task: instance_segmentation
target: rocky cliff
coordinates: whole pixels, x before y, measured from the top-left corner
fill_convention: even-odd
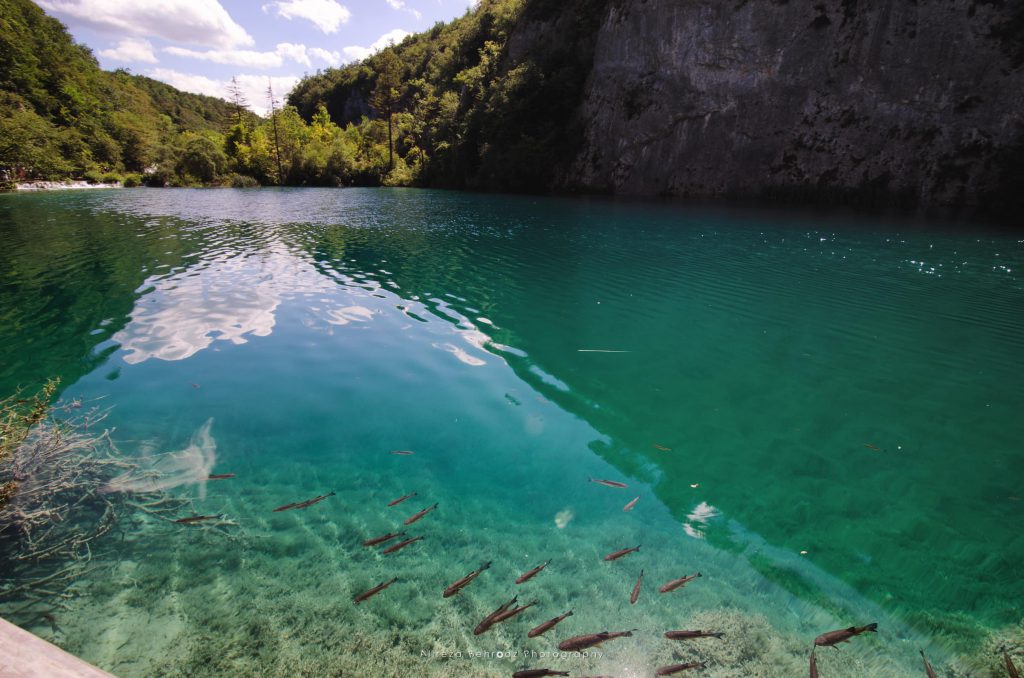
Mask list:
[[[561,190],[653,195],[762,197],[885,205],[976,207],[1014,216],[1024,203],[1024,0],[482,0],[465,16],[404,41],[394,49],[403,63],[403,109],[411,114],[398,154],[419,162],[414,181],[420,185],[530,191]],[[373,111],[365,106],[380,66],[375,56],[362,63],[308,78],[289,99],[308,117],[321,102],[341,125]]]
[[[699,196],[784,196],[932,205],[977,205],[1005,210],[1021,204],[1024,127],[1024,42],[1021,38],[1024,12],[1019,3],[921,0],[807,0],[788,2],[784,0],[622,0],[610,5],[598,32],[591,70],[579,113],[586,137],[579,154],[558,179],[559,187],[618,193]]]

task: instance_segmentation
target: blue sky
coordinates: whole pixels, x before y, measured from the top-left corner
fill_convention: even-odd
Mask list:
[[[265,92],[269,77],[280,99],[303,74],[361,59],[392,40],[399,42],[406,34],[424,31],[438,21],[448,21],[465,13],[473,0],[37,0],[37,4],[66,25],[77,41],[90,47],[104,69],[127,68],[134,73],[147,75],[187,91],[227,97],[227,84],[234,76],[246,94],[252,108],[261,114],[266,110]]]

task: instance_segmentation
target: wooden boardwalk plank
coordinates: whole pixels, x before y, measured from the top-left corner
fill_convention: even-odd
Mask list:
[[[48,642],[0,618],[0,678],[114,678],[112,674],[101,670]]]

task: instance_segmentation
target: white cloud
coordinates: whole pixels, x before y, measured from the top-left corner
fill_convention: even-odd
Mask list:
[[[122,62],[132,62],[155,63],[159,62],[153,52],[152,45],[148,40],[133,38],[127,38],[121,40],[116,47],[99,51],[99,55],[113,61]]]
[[[244,97],[249,103],[249,108],[258,114],[264,115],[268,112],[267,91],[268,80],[272,83],[276,100],[283,101],[288,93],[299,80],[299,76],[277,76],[271,77],[255,74],[240,74],[235,77]],[[227,97],[230,80],[219,80],[193,74],[189,74],[165,68],[157,68],[149,71],[149,76],[169,84],[181,90],[218,97],[223,99]]]
[[[101,31],[161,38],[171,41],[221,48],[227,48],[253,44],[254,40],[241,26],[234,22],[218,0],[37,0],[40,7],[56,15],[73,18],[77,22]]]
[[[287,58],[309,67],[311,64],[305,45],[288,43],[279,43],[276,48],[276,53],[285,58]]]
[[[341,24],[347,23],[351,16],[351,12],[344,6],[333,0],[282,0],[263,5],[263,11],[275,10],[278,15],[288,19],[297,18],[309,20],[325,33],[332,33],[337,32]]]
[[[219,50],[199,51],[177,47],[165,47],[164,51],[172,55],[202,60],[222,64],[231,64],[263,69],[274,68],[281,66],[283,62],[282,56],[274,52],[261,52],[249,50]]]
[[[280,67],[286,58],[309,67],[311,62],[305,45],[288,43],[279,43],[274,52],[262,52],[250,50],[214,50],[200,51],[173,46],[164,48],[165,52],[178,56],[197,59],[222,64],[238,65],[255,68],[266,69]],[[331,53],[317,48],[318,52]]]
[[[406,6],[405,0],[386,0],[387,4],[392,8],[396,10],[403,10],[412,14],[418,20],[422,18],[422,14],[417,10]]]
[[[340,65],[343,61],[343,57],[341,53],[336,51],[329,51],[325,49],[315,47],[313,48],[309,48],[308,52],[311,56],[320,60],[330,65],[335,66]]]
[[[390,44],[398,44],[411,33],[401,29],[393,29],[383,35],[376,41],[368,47],[354,46],[343,47],[342,51],[343,55],[350,60],[361,60],[386,47]]]

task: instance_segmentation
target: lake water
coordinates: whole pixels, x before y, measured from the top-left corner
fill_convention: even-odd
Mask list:
[[[133,190],[0,196],[0,394],[61,375],[64,399],[103,399],[120,449],[132,456],[179,450],[210,417],[217,472],[236,477],[207,484],[197,509],[236,520],[235,539],[217,541],[183,525],[152,523],[126,536],[82,583],[58,623],[19,619],[28,629],[121,676],[505,676],[527,666],[633,678],[673,662],[707,660],[706,676],[804,676],[813,637],[827,630],[878,621],[879,633],[817,656],[822,676],[923,676],[919,647],[949,676],[988,676],[1000,647],[1023,647],[1024,555],[1024,240],[988,229],[751,210],[727,211],[658,203],[500,196],[413,190]],[[543,656],[568,636],[605,630],[638,630],[584,658]],[[405,517],[437,502],[438,509],[404,530],[424,539],[391,556],[360,546],[363,539],[399,529]],[[537,606],[477,637],[471,631],[484,616],[516,594]],[[660,635],[671,628],[725,631],[724,640],[668,641]],[[487,561],[494,564],[459,595],[444,600],[442,589]],[[527,640],[528,629],[570,609],[574,614],[542,637]],[[704,576],[675,593],[658,594],[661,583],[699,570]],[[337,495],[306,509],[273,513],[272,508],[332,491]],[[357,607],[351,597],[394,576],[398,582]],[[516,576],[549,559],[547,570],[518,587]],[[640,551],[608,563],[603,555],[639,543]],[[637,605],[628,600],[641,568],[646,580]],[[412,491],[418,496],[390,509],[386,503]],[[625,489],[588,482],[590,477],[626,483]],[[198,485],[171,490],[199,497]]]

